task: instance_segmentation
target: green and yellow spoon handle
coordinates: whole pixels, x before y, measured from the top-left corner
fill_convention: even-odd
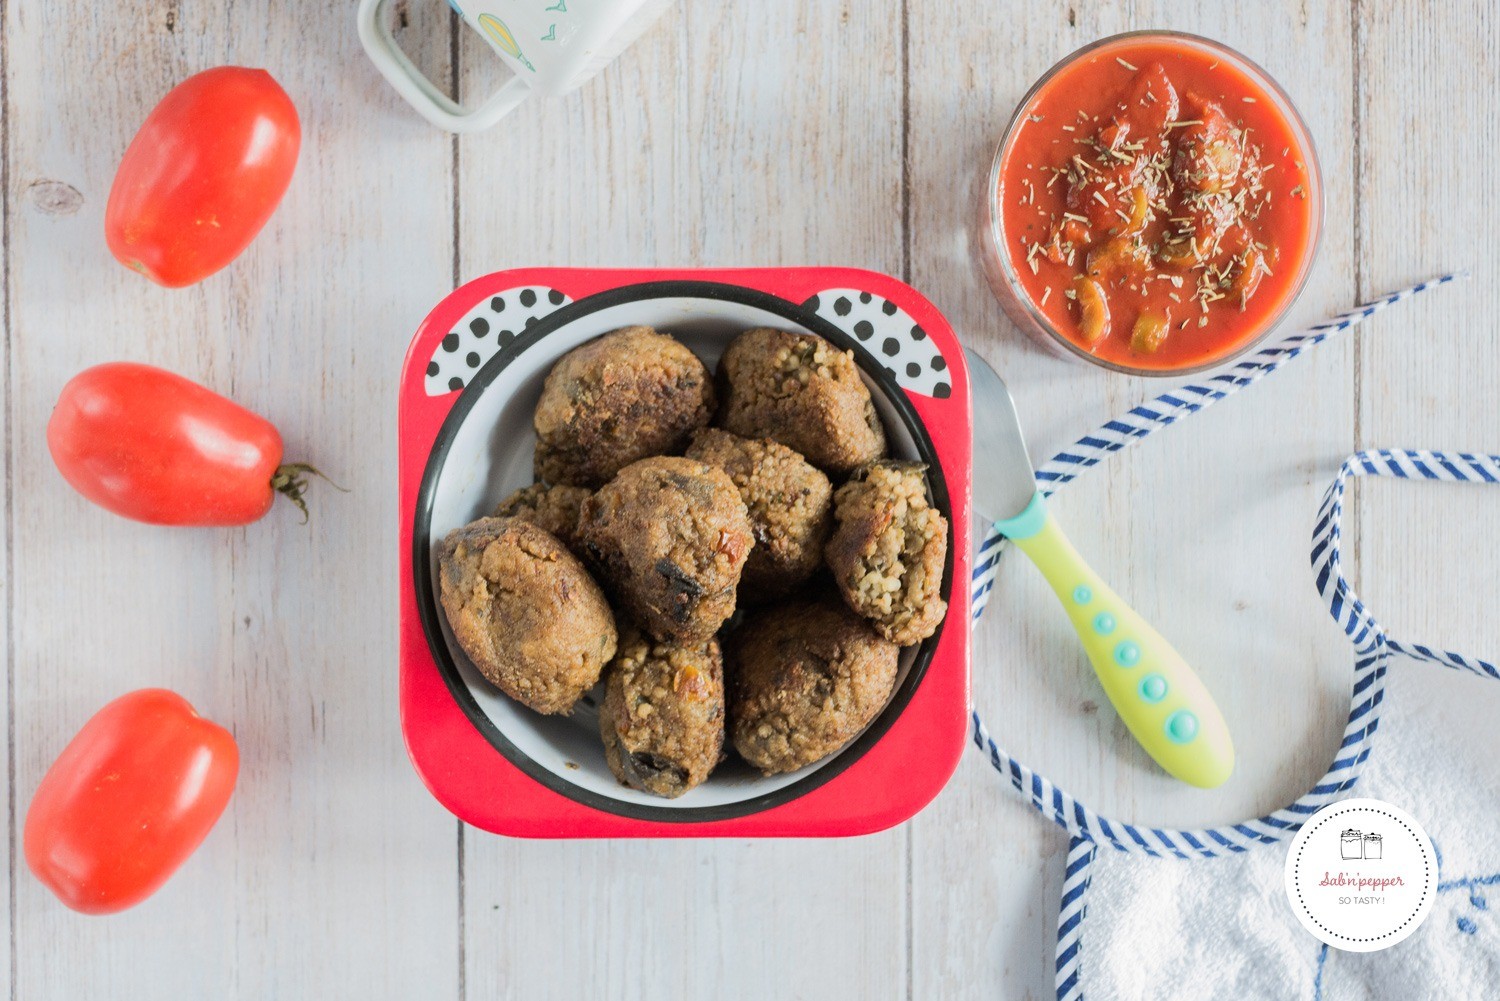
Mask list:
[[[1018,516],[995,523],[998,530],[1016,544],[1042,573],[1065,608],[1109,699],[1137,741],[1164,770],[1178,779],[1202,788],[1217,787],[1227,780],[1233,770],[1234,752],[1228,727],[1213,698],[1191,667],[1142,616],[1133,611],[1080,556],[1049,512],[1039,492]]]

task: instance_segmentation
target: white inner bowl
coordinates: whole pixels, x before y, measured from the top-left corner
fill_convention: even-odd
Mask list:
[[[488,514],[501,499],[532,482],[535,435],[531,421],[547,374],[562,354],[609,331],[632,325],[647,325],[680,339],[713,371],[731,338],[758,325],[818,334],[776,313],[746,304],[705,297],[673,296],[618,303],[573,319],[520,350],[507,349],[489,365],[511,359],[486,386],[480,377],[466,392],[471,408],[453,434],[446,458],[431,485],[429,541],[432,580],[437,581],[437,545],[448,532]],[[608,801],[667,810],[724,807],[775,794],[817,773],[850,749],[791,774],[765,778],[731,754],[704,784],[671,801],[621,785],[607,767],[598,728],[598,706],[603,696],[601,684],[568,716],[544,716],[520,705],[489,684],[462,651],[440,610],[436,616],[453,662],[476,707],[514,748],[565,788],[571,786]],[[892,457],[919,459],[915,440],[880,385],[861,369],[885,425]],[[895,691],[899,692],[922,645],[903,649]]]

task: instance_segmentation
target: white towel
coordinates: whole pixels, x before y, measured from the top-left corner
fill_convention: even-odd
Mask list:
[[[1424,924],[1407,940],[1385,951],[1351,954],[1324,946],[1297,923],[1283,891],[1283,868],[1290,840],[1222,858],[1187,861],[1124,853],[1102,846],[1093,865],[1081,937],[1081,990],[1086,1001],[1135,1001],[1142,998],[1338,1001],[1500,998],[1500,772],[1470,735],[1493,730],[1500,686],[1481,678],[1395,656],[1388,676],[1384,712],[1363,777],[1349,795],[1385,800],[1410,812],[1431,836],[1439,857],[1438,899]]]

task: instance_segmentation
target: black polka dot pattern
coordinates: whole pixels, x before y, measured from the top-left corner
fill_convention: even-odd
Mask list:
[[[546,316],[571,302],[570,298],[560,291],[542,286],[512,288],[487,298],[473,307],[442,339],[426,367],[425,390],[429,396],[439,396],[462,389],[492,357],[515,343],[518,337]]]
[[[945,399],[952,396],[951,378],[947,373],[947,362],[923,329],[895,301],[858,289],[829,289],[808,298],[803,306],[844,331],[878,358],[897,383],[910,392]]]

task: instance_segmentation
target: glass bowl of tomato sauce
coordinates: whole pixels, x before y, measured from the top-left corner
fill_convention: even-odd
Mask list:
[[[1145,31],[1111,36],[1076,51],[1051,68],[1022,99],[997,150],[982,201],[981,255],[991,286],[1010,318],[1040,341],[1070,355],[1119,372],[1156,377],[1211,369],[1251,349],[1275,328],[1305,285],[1319,242],[1323,211],[1321,177],[1312,138],[1286,94],[1253,61],[1212,40],[1177,32]]]

